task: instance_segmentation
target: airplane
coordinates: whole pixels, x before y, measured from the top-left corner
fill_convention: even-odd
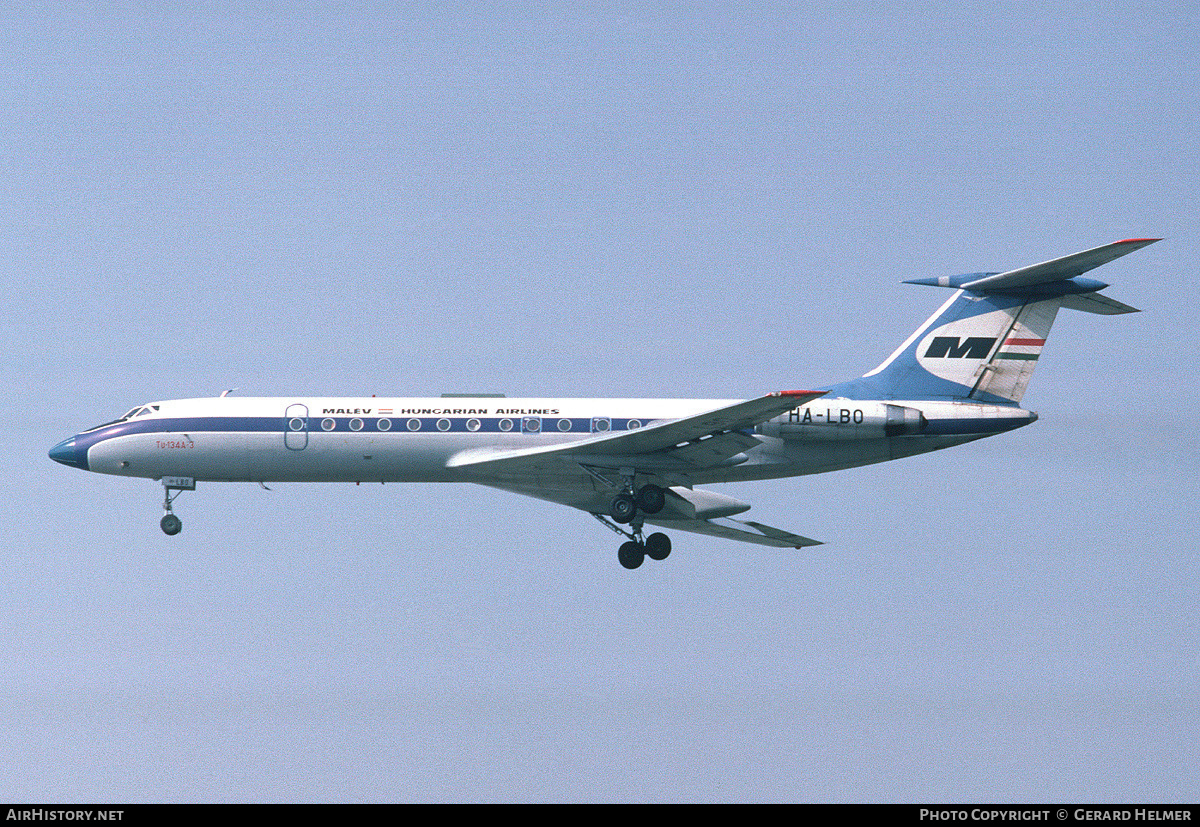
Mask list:
[[[305,397],[258,398],[229,396],[151,402],[59,442],[48,453],[55,462],[87,471],[157,480],[164,489],[162,532],[175,536],[183,528],[171,505],[182,491],[195,490],[197,482],[442,482],[475,483],[581,509],[624,538],[617,561],[628,570],[669,556],[673,543],[664,532],[645,534],[646,525],[783,548],[815,547],[820,541],[751,520],[732,519],[752,506],[698,485],[791,477],[867,465],[950,447],[1024,427],[1039,417],[1019,405],[1060,307],[1110,316],[1137,310],[1098,292],[1109,285],[1081,274],[1161,239],[1141,238],[1120,241],[1015,270],[915,279],[904,283],[955,289],[949,299],[878,367],[858,378],[815,390],[780,390],[750,400],[509,398],[492,394],[447,394],[431,398]]]

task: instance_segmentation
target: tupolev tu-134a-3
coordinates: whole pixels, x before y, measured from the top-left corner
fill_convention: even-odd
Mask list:
[[[817,390],[782,390],[749,400],[657,399],[513,399],[490,395],[450,395],[434,398],[248,398],[228,396],[153,402],[136,407],[117,420],[85,430],[57,444],[48,455],[59,463],[92,472],[154,479],[164,486],[163,532],[174,536],[183,526],[171,507],[176,496],[200,482],[452,482],[481,484],[578,508],[625,537],[617,557],[627,569],[669,556],[672,541],[663,532],[645,533],[646,524],[787,549],[818,545],[818,541],[755,521],[733,519],[751,505],[696,486],[814,474],[881,462],[958,445],[1025,426],[1038,417],[1019,405],[1060,307],[1107,315],[1137,311],[1098,292],[1109,285],[1081,275],[1159,239],[1129,239],[1015,270],[918,279],[906,283],[954,288],[954,294],[877,368],[858,378]]]

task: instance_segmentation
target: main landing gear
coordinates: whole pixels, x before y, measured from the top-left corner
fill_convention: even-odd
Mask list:
[[[643,535],[644,514],[656,514],[664,509],[666,501],[666,491],[662,487],[651,484],[642,485],[635,493],[631,482],[625,490],[615,496],[611,504],[609,517],[596,513],[592,515],[612,530],[628,538],[618,549],[618,559],[621,565],[628,569],[637,569],[648,556],[654,560],[664,560],[671,552],[671,540],[666,534],[654,533],[648,536]],[[620,526],[628,524],[631,530],[626,530]]]

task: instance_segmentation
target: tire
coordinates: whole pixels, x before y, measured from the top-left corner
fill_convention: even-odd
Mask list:
[[[665,491],[662,487],[655,485],[647,484],[638,491],[637,498],[637,505],[640,510],[647,514],[655,514],[663,510],[665,503]]]
[[[182,530],[182,523],[180,519],[173,514],[166,514],[159,523],[162,530],[166,535],[171,536],[177,535]]]
[[[645,550],[639,543],[632,541],[624,542],[619,548],[618,553],[618,560],[623,567],[630,570],[638,568],[644,562],[645,554]]]
[[[649,535],[646,539],[645,548],[647,556],[654,560],[659,561],[667,558],[671,551],[672,545],[670,538],[666,535],[662,533],[656,533]]]
[[[618,495],[614,498],[610,507],[610,513],[614,520],[619,523],[628,523],[632,521],[636,513],[637,507],[634,497],[625,493]]]

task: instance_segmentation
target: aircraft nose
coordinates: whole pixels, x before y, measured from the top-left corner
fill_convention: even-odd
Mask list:
[[[50,449],[48,454],[51,459],[61,464],[86,470],[86,456],[76,447],[76,437],[71,437],[60,442]]]

